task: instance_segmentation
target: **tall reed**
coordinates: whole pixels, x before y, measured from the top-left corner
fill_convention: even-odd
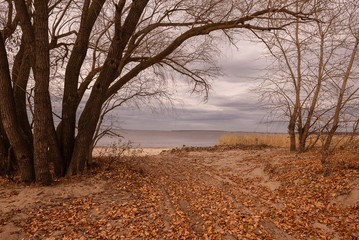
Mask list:
[[[255,145],[266,145],[270,146],[277,147],[289,148],[290,144],[289,134],[271,134],[249,133],[251,134],[237,135],[225,135],[221,136],[217,144],[220,145],[248,145],[246,146]],[[348,135],[341,135],[339,134],[333,137],[332,143],[332,147],[345,147],[349,146],[354,147],[358,147],[359,145],[358,136],[352,137]],[[316,136],[310,136],[307,140],[307,146],[311,145],[316,140]],[[323,143],[324,138],[319,138],[316,142],[315,147],[321,147]],[[298,144],[298,137],[297,142]]]
[[[290,142],[289,141],[289,136],[286,134],[258,134],[252,133],[254,134],[238,135],[225,135],[221,136],[218,142],[218,145],[266,145],[276,147],[289,147]]]

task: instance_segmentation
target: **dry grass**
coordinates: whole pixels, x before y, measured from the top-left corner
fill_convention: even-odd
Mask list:
[[[240,135],[223,135],[219,140],[217,144],[220,145],[244,145],[248,146],[259,145],[265,145],[269,146],[278,147],[289,148],[290,144],[289,134],[260,134],[250,133],[252,134]],[[359,146],[359,140],[357,136],[352,139],[347,135],[338,135],[333,137],[332,144],[333,147],[354,146],[356,147]],[[316,137],[312,136],[307,139],[307,145],[311,145],[314,141]],[[324,139],[319,139],[315,146],[317,147],[321,147]]]
[[[286,134],[248,134],[244,135],[222,135],[218,142],[218,145],[266,145],[276,147],[289,147],[290,142],[289,140],[289,136]]]

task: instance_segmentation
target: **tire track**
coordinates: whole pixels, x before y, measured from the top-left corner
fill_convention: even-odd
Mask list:
[[[238,184],[214,169],[208,163],[204,164],[199,163],[202,159],[199,157],[194,158],[187,153],[182,154],[163,154],[141,163],[141,168],[158,178],[161,176],[160,187],[166,193],[163,203],[167,208],[173,208],[172,213],[166,212],[171,216],[178,211],[184,215],[188,222],[191,231],[198,237],[213,233],[219,233],[222,239],[238,239],[241,235],[241,223],[250,222],[255,218],[254,225],[257,228],[251,232],[264,239],[296,239],[278,227],[269,220],[260,217],[261,212],[265,212],[270,207],[275,207],[273,204],[242,187]],[[168,227],[169,225],[169,218],[164,214],[163,220]],[[237,219],[233,224],[231,217]],[[250,203],[254,205],[248,206],[244,203]],[[235,222],[238,226],[231,228]],[[211,199],[202,199],[207,196]],[[263,238],[260,236],[267,236]]]

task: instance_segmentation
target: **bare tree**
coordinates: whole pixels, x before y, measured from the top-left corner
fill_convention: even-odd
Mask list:
[[[343,120],[346,112],[351,111],[346,107],[355,100],[358,89],[353,77],[357,75],[357,68],[352,66],[356,53],[356,41],[355,18],[359,7],[353,2],[347,1],[345,5],[339,1],[298,1],[296,7],[298,11],[305,9],[313,12],[313,21],[304,21],[298,18],[296,24],[288,26],[285,31],[276,31],[262,38],[273,54],[275,61],[271,67],[275,66],[276,74],[271,70],[271,74],[261,85],[260,92],[264,100],[270,102],[279,116],[283,116],[288,119],[288,130],[291,141],[290,150],[296,150],[296,134],[299,138],[298,150],[302,152],[308,150],[307,141],[308,137],[313,134],[321,134],[325,133],[327,146],[323,148],[329,147],[332,135],[336,132],[339,122]],[[328,126],[330,130],[326,133]]]
[[[21,28],[21,44],[25,53],[17,52],[18,63],[13,65],[12,70],[8,65],[8,53],[5,48],[6,41],[1,40],[1,85],[0,92],[3,97],[0,107],[4,128],[17,157],[24,181],[33,181],[35,177],[38,182],[48,185],[51,181],[50,164],[54,167],[56,176],[79,174],[83,172],[87,155],[105,102],[132,82],[146,76],[148,82],[155,82],[160,76],[170,79],[170,72],[175,72],[188,79],[195,91],[208,91],[208,78],[216,68],[204,63],[210,62],[213,43],[212,32],[222,31],[229,37],[238,30],[246,30],[261,31],[277,29],[289,24],[299,15],[306,17],[303,13],[291,9],[291,2],[275,1],[244,1],[240,0],[200,1],[181,0],[161,1],[137,0],[132,1],[120,0],[116,3],[112,1],[100,0],[87,0],[83,1],[71,0],[53,1],[35,0],[33,5],[31,1],[15,0],[1,3],[1,8],[6,10],[10,24],[2,25],[2,34],[5,39],[14,32],[11,24],[14,23],[16,29]],[[23,104],[25,96],[24,91],[20,97],[22,110],[19,110],[12,94],[14,87],[10,70],[19,77],[19,90],[25,91],[29,78],[34,78],[34,122],[33,135],[29,130],[29,122],[20,123],[26,118]],[[63,76],[62,107],[61,121],[55,132],[50,92],[53,83],[49,76]],[[283,23],[274,27],[267,24],[269,19],[280,20]],[[79,105],[84,103],[84,108],[80,110]],[[28,143],[33,138],[33,145]],[[31,135],[24,139],[25,134]],[[75,136],[76,125],[78,130]]]
[[[114,109],[121,107],[125,105],[128,107],[134,107],[139,109],[144,107],[154,109],[159,108],[163,109],[163,107],[168,105],[172,105],[172,101],[175,100],[171,95],[169,89],[168,91],[164,85],[166,83],[160,80],[156,85],[152,82],[145,78],[143,79],[131,82],[110,98],[104,103],[102,107],[102,111],[98,121],[97,126],[91,145],[89,152],[88,159],[88,165],[91,165],[92,161],[92,152],[94,148],[97,144],[99,140],[106,136],[109,136],[119,138],[123,138],[118,132],[118,121],[117,124],[117,128],[113,126],[113,123],[108,126],[108,120],[106,125],[104,124],[106,116],[111,113]]]

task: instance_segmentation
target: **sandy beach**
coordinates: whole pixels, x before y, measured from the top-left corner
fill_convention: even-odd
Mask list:
[[[141,156],[150,156],[157,155],[164,151],[167,151],[173,149],[173,148],[160,147],[156,148],[132,148],[126,149],[109,147],[99,146],[94,148],[93,153],[93,157],[110,156],[121,154],[125,155],[126,156],[134,156],[132,155]]]
[[[235,134],[240,135],[246,132],[236,132],[205,130],[201,131],[197,130],[175,131],[144,130],[128,130],[124,129],[122,130],[117,130],[116,133],[123,137],[119,139],[109,137],[111,136],[106,136],[99,141],[97,145],[104,146],[111,146],[120,142],[121,144],[125,143],[130,142],[133,147],[152,148],[159,148],[164,147],[166,148],[187,146],[206,147],[212,146],[216,144],[222,135]]]

